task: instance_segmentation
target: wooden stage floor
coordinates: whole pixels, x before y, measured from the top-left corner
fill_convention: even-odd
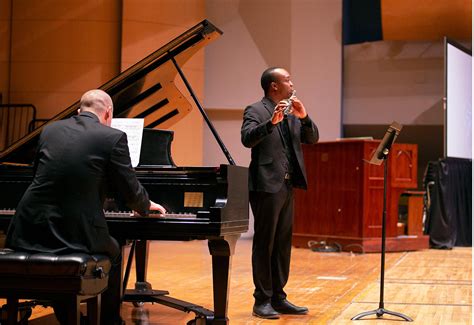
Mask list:
[[[296,304],[306,306],[311,310],[307,316],[283,316],[278,320],[264,320],[251,316],[253,286],[251,274],[251,239],[240,239],[233,259],[229,307],[230,324],[395,324],[403,324],[398,319],[386,314],[379,320],[375,315],[358,321],[351,321],[351,317],[361,312],[378,309],[379,295],[380,254],[324,253],[313,252],[308,249],[293,249],[290,278],[286,288],[290,300]],[[391,253],[386,254],[385,309],[402,313],[414,319],[413,324],[472,324],[472,248],[456,248],[452,250],[426,250],[413,252]],[[154,289],[169,290],[172,297],[192,302],[212,310],[211,264],[206,241],[187,242],[152,242],[148,278]],[[129,303],[123,303],[122,316],[128,324],[184,324],[195,316],[157,304],[148,304],[136,309]],[[54,315],[43,316],[51,312],[49,308],[35,307],[33,315],[35,319],[29,324],[55,324]],[[129,287],[135,282],[131,276]]]

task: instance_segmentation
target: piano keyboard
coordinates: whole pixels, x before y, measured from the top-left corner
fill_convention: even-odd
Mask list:
[[[133,212],[112,212],[106,211],[105,213],[106,217],[125,218],[134,218],[138,217],[145,218],[171,219],[196,219],[197,215],[196,214],[186,213],[167,213],[165,214],[151,213],[145,217],[141,216],[134,215]]]
[[[114,212],[106,211],[105,214],[106,217],[123,218],[133,218],[137,217],[146,218],[172,219],[180,219],[184,220],[189,219],[196,219],[198,215],[190,213],[169,213],[163,214],[151,213],[145,217],[140,216],[136,216],[131,212]],[[0,215],[9,215],[13,216],[15,213],[15,209],[0,209]]]

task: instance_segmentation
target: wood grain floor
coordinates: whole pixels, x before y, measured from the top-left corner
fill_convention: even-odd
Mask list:
[[[290,278],[286,288],[290,300],[296,304],[307,306],[311,310],[307,316],[283,316],[278,320],[265,320],[253,317],[251,313],[253,302],[252,294],[253,290],[250,259],[251,255],[251,239],[240,239],[233,259],[229,308],[230,324],[379,324],[400,323],[399,319],[388,315],[378,318],[373,315],[358,321],[351,321],[352,317],[361,312],[378,309],[379,299],[380,254],[322,253],[313,252],[308,249],[293,249]],[[456,248],[452,250],[431,250],[386,254],[385,290],[384,299],[386,309],[405,314],[414,320],[413,324],[472,324],[472,248]],[[171,296],[213,309],[210,255],[205,241],[188,242],[152,242],[148,278],[154,289],[164,289],[170,291]],[[194,314],[188,314],[157,304],[148,304],[136,309],[129,303],[123,303],[122,316],[128,324],[183,324],[194,318]],[[54,316],[43,317],[51,310],[35,307],[32,324],[55,324]],[[135,280],[133,275],[129,282],[131,288]]]

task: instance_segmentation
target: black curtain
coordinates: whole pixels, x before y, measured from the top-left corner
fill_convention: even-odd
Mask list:
[[[453,158],[447,158],[434,162],[429,162],[425,175],[424,182],[425,187],[429,195],[427,209],[427,218],[425,224],[425,231],[430,237],[430,246],[434,248],[449,249],[455,246],[472,246],[472,160]]]
[[[343,39],[344,45],[373,41],[383,40],[382,30],[381,9],[381,0],[343,0]]]

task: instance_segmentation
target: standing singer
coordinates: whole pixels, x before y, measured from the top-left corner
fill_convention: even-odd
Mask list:
[[[318,129],[308,115],[303,104],[295,95],[292,81],[288,72],[284,68],[274,67],[265,70],[261,77],[261,84],[265,96],[258,102],[246,107],[241,128],[241,141],[245,147],[251,148],[251,160],[249,168],[249,198],[254,218],[254,232],[252,254],[253,281],[255,285],[253,315],[261,318],[278,319],[280,314],[306,314],[309,308],[297,306],[288,301],[284,288],[289,278],[293,217],[293,187],[306,189],[307,184],[301,143],[314,144],[319,140]]]

